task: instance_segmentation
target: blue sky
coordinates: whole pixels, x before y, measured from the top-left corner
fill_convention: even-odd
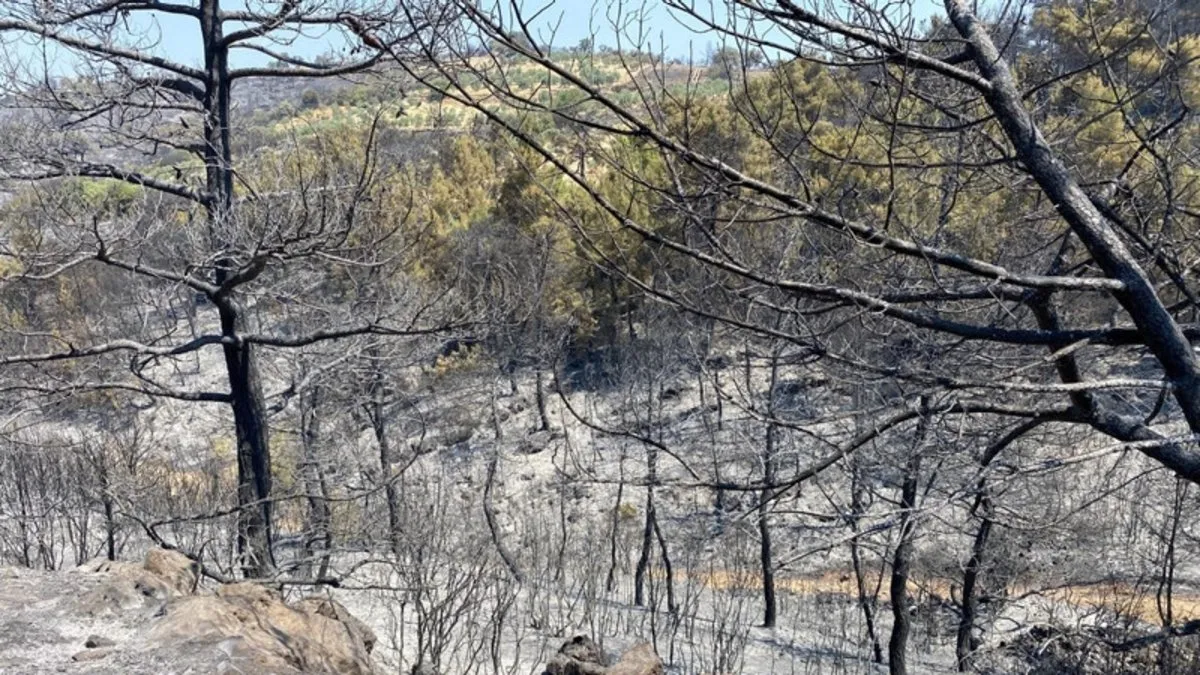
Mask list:
[[[703,60],[710,50],[720,46],[721,38],[710,32],[703,32],[695,21],[688,22],[667,9],[660,0],[646,0],[645,5],[631,0],[542,0],[523,3],[526,16],[537,14],[533,27],[540,43],[550,43],[557,47],[573,46],[594,34],[598,45],[631,47],[633,42],[675,58]],[[153,45],[152,51],[187,65],[198,66],[202,64],[202,52],[195,18],[154,12],[139,14],[140,20],[130,21],[124,25],[139,33],[143,45]],[[338,32],[313,28],[308,36],[298,40],[286,51],[295,56],[312,58],[331,51],[345,51],[350,47]],[[265,55],[238,49],[233,56],[235,66],[258,65],[270,60]],[[910,0],[913,4],[913,14],[923,21],[941,5],[937,0]],[[16,49],[15,54],[33,56],[32,64],[40,61],[39,53],[27,42],[18,47],[8,40],[2,40],[0,48]],[[698,6],[725,18],[722,0],[711,0],[711,4],[704,4],[704,0],[694,0]],[[50,70],[64,72],[74,69],[69,58],[56,59],[52,53]],[[620,41],[611,22],[618,14],[625,18]],[[244,7],[244,0],[226,0],[226,8]],[[635,11],[643,18],[639,25],[628,21]],[[876,0],[881,6],[888,0]],[[498,0],[505,6],[508,0]]]
[[[611,18],[618,10],[614,0],[596,3],[591,0],[553,0],[553,2],[524,3],[527,14],[537,12],[536,31],[541,42],[551,41],[555,47],[573,46],[595,33],[597,45],[615,46],[617,41]],[[635,8],[644,13],[644,21],[638,26],[626,24],[621,43],[628,47],[630,37],[640,38],[655,51],[660,50],[673,57],[702,59],[711,48],[719,46],[720,38],[714,34],[701,32],[694,22],[689,25],[670,12],[659,2],[649,0],[644,7],[628,1],[620,10],[628,17]],[[195,21],[190,18],[155,13],[147,25],[153,34],[160,37],[158,51],[190,65],[200,65],[201,51]],[[347,45],[335,34],[314,32],[311,37],[299,41],[290,49],[293,54],[311,57],[327,52],[346,49]],[[937,7],[936,0],[913,0],[915,15],[926,18]],[[236,57],[240,66],[266,61],[265,56],[244,52]],[[711,6],[697,3],[701,8]]]
[[[536,30],[541,43],[551,41],[555,47],[573,46],[594,33],[598,45],[616,46],[617,41],[610,17],[612,12],[604,2],[596,3],[591,0],[554,0],[553,2],[525,3],[526,11],[531,14],[537,12]],[[639,27],[627,26],[621,43],[627,44],[628,38],[641,31],[641,37],[656,49],[661,48],[672,56],[686,57],[692,49],[697,57],[703,57],[709,46],[719,42],[717,36],[698,33],[677,20],[657,1],[646,5],[646,21]],[[191,65],[198,65],[202,53],[195,20],[185,17],[153,13],[151,30],[161,36],[159,51]],[[313,36],[294,45],[291,53],[312,57],[331,50],[340,50],[348,47],[337,35],[314,32]],[[238,57],[242,64],[263,62],[264,57],[244,52]]]

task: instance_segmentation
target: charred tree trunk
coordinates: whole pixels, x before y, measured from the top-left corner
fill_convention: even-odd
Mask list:
[[[764,615],[763,624],[764,628],[774,628],[776,623],[777,609],[771,534],[766,499],[769,493],[765,489],[760,498],[762,500],[759,511],[758,526],[760,537],[760,559],[763,587]]]
[[[559,534],[555,563],[554,582],[561,582],[565,575],[565,561],[569,538],[569,530],[567,518],[567,482],[563,479],[558,479],[556,487],[556,493],[558,498]]]
[[[994,505],[985,475],[978,480],[976,500],[972,507],[972,514],[979,513],[981,520],[973,541],[971,556],[964,567],[960,618],[956,638],[956,656],[958,669],[963,672],[969,671],[971,657],[977,645],[974,633],[978,608],[978,587],[979,579],[986,567],[985,563],[990,533],[994,526]],[[979,459],[980,468],[985,471],[1000,453],[1011,444],[1041,424],[1042,420],[1029,420],[1018,425],[986,449]]]
[[[539,366],[535,371],[536,386],[535,390],[536,404],[539,417],[539,431],[546,431],[550,429],[550,422],[547,409],[547,404],[544,380],[544,370]]]
[[[1200,362],[1183,330],[1159,296],[1157,288],[1120,237],[1112,223],[1087,194],[1040,131],[1025,104],[1010,67],[988,33],[988,27],[977,18],[965,0],[943,0],[952,25],[969,45],[975,66],[986,81],[986,88],[980,87],[983,96],[1013,146],[1015,154],[1106,277],[1122,282],[1122,289],[1112,293],[1138,329],[1173,386],[1172,392],[1191,430],[1200,432]],[[1088,420],[1095,428],[1120,440],[1159,440],[1159,435],[1139,419],[1123,416],[1096,404],[1088,411]],[[1142,449],[1143,453],[1192,482],[1200,482],[1200,456],[1191,445],[1165,443]]]
[[[396,460],[392,449],[382,406],[373,402],[372,425],[379,453],[379,459],[388,516],[388,538],[390,550],[394,553],[399,553],[401,543],[400,498],[399,490],[392,474]]]
[[[656,537],[668,572],[668,607],[674,612],[673,581],[670,577],[670,562],[667,547],[658,525],[655,498],[655,487],[657,483],[657,448],[647,447],[647,470],[646,510],[640,554],[635,572],[635,606],[645,606],[645,594],[646,578],[649,570],[653,547]],[[654,404],[652,397],[649,408],[651,412],[648,418],[652,420]]]
[[[653,491],[653,487],[647,486],[646,510],[642,536],[641,548],[635,571],[635,606],[645,607],[645,583],[653,547],[653,538],[655,518]]]
[[[913,523],[913,510],[915,506],[920,464],[919,454],[914,454],[907,467],[902,488],[899,539],[893,555],[892,573],[890,583],[890,599],[892,607],[893,625],[889,643],[889,671],[891,675],[907,675],[906,651],[911,625],[907,587],[910,573]]]
[[[916,434],[916,440],[906,463],[901,489],[899,530],[898,541],[893,553],[892,570],[890,581],[890,599],[893,617],[893,625],[888,647],[890,675],[904,675],[908,673],[906,657],[908,640],[911,628],[911,616],[909,610],[908,584],[910,573],[912,549],[915,529],[915,511],[917,504],[922,453],[928,425],[928,415],[924,412],[928,402],[923,398],[921,402],[922,412]]]
[[[851,504],[850,527],[853,535],[849,544],[852,567],[855,578],[858,603],[863,614],[866,631],[871,644],[874,663],[883,663],[883,655],[876,625],[877,597],[878,586],[873,591],[868,588],[865,568],[863,564],[859,539],[859,520],[865,512],[864,494],[865,492],[858,460],[856,455],[852,460],[851,469]]]
[[[971,556],[964,568],[960,619],[957,631],[956,644],[957,667],[960,672],[967,672],[970,668],[971,657],[976,647],[973,633],[978,606],[978,598],[977,585],[984,562],[988,541],[993,524],[993,507],[991,497],[986,490],[980,494],[978,504],[981,520],[973,542]]]
[[[238,486],[238,552],[241,559],[244,575],[249,578],[269,577],[274,571],[272,541],[271,468],[268,434],[258,372],[253,353],[248,345],[225,347],[225,353],[233,403],[237,446]],[[236,311],[221,311],[224,335],[236,337],[238,333]]]
[[[320,417],[318,413],[320,396],[320,390],[314,387],[310,393],[300,395],[302,460],[301,473],[307,500],[307,519],[301,569],[305,576],[322,576],[327,568],[332,544],[332,521],[320,450]],[[319,562],[314,570],[314,564]]]
[[[618,562],[618,543],[621,520],[621,507],[624,490],[624,450],[619,461],[619,475],[616,496],[612,512],[610,536],[610,562],[605,585],[606,591],[611,593],[615,587]]]
[[[386,381],[378,348],[372,347],[366,351],[371,363],[371,381],[369,387],[370,399],[366,406],[373,433],[378,449],[380,476],[383,486],[388,517],[388,538],[390,550],[395,554],[399,553],[401,546],[401,522],[399,489],[393,476],[394,466],[396,459],[391,445],[387,421]]]
[[[231,81],[228,60],[229,47],[224,41],[219,0],[203,0],[200,4],[200,22],[205,55],[204,122],[204,150],[207,196],[205,203],[211,239],[217,250],[214,278],[217,291],[211,299],[218,309],[222,336],[227,339],[223,347],[236,435],[238,476],[237,549],[243,573],[248,578],[268,577],[274,572],[272,544],[271,469],[269,439],[259,373],[253,346],[241,339],[245,318],[232,293],[239,283],[237,265],[230,241],[233,216],[233,177],[230,122]]]
[[[760,492],[757,523],[760,537],[760,565],[762,581],[764,609],[763,627],[774,628],[777,620],[777,606],[770,522],[770,505],[768,500],[772,492],[770,488],[765,488]],[[777,425],[773,422],[776,413],[775,392],[778,378],[779,352],[777,348],[772,355],[770,379],[767,394],[767,424],[763,458],[764,484],[770,486],[776,483],[776,446]]]
[[[674,615],[678,613],[678,606],[676,598],[674,580],[673,567],[667,543],[655,514],[653,525],[655,536],[659,545],[660,553],[662,557],[664,570],[666,579],[667,603],[669,613]]]
[[[20,536],[20,553],[19,558],[21,566],[32,569],[33,563],[31,548],[32,532],[29,524],[32,516],[29,498],[29,487],[27,483],[27,474],[18,463],[15,474],[15,480],[19,510],[16,518],[16,522]]]
[[[105,523],[106,556],[109,561],[116,561],[116,543],[115,539],[116,527],[114,503],[107,457],[102,454],[97,467],[98,478],[100,483],[100,497],[104,515]]]
[[[494,448],[487,467],[487,473],[483,497],[483,508],[486,522],[494,545],[501,559],[512,576],[519,583],[524,583],[525,578],[515,558],[504,542],[499,526],[494,508],[493,497],[495,478],[499,460],[499,448],[498,443]]]

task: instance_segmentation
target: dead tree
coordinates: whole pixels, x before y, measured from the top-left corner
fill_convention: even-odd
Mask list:
[[[155,247],[134,227],[74,212],[75,234],[59,241],[64,247],[55,271],[83,264],[113,268],[141,282],[185,289],[217,309],[219,330],[165,346],[159,341],[138,342],[123,335],[91,346],[47,344],[41,353],[5,354],[0,363],[28,363],[131,352],[139,362],[130,388],[150,394],[229,405],[233,415],[238,475],[237,545],[244,575],[252,578],[273,574],[271,453],[258,351],[265,348],[297,346],[365,332],[393,332],[368,318],[357,325],[290,336],[257,333],[248,316],[248,290],[257,283],[279,283],[275,268],[280,262],[304,259],[325,248],[341,246],[375,174],[368,150],[356,172],[320,184],[302,182],[278,194],[259,193],[248,165],[235,160],[237,125],[232,104],[235,87],[284,78],[321,78],[359,73],[378,63],[385,53],[398,58],[413,33],[428,28],[428,15],[372,12],[358,3],[283,3],[275,10],[222,6],[221,0],[190,0],[186,2],[45,2],[17,0],[0,9],[0,37],[27,42],[34,58],[20,60],[6,76],[6,101],[26,112],[11,118],[23,135],[8,144],[0,160],[0,180],[61,182],[83,178],[134,185],[159,211],[188,214],[187,246],[177,255],[146,255]],[[149,376],[149,364],[208,347],[222,350],[226,390],[218,392],[176,391]],[[364,23],[380,27],[370,34],[376,48],[364,55],[329,64],[289,53],[289,48],[309,26],[353,36]],[[202,52],[177,59],[155,47],[164,37],[153,33],[156,12],[192,19]],[[164,149],[174,149],[202,167],[198,180],[178,166],[173,177],[146,167],[138,157],[153,157]],[[58,51],[67,55],[76,77],[53,77],[59,65],[48,60]],[[270,56],[276,66],[239,65],[239,55]],[[87,137],[101,137],[112,148],[89,149]],[[313,191],[303,206],[291,199],[302,190]],[[358,23],[347,24],[347,11],[358,17]]]

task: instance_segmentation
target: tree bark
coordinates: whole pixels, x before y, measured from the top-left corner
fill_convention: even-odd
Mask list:
[[[610,562],[606,578],[605,588],[607,592],[612,592],[615,586],[618,563],[618,543],[621,520],[621,507],[624,491],[624,449],[619,460],[619,475],[615,500],[612,512],[610,536]]]
[[[105,521],[106,551],[107,560],[116,561],[116,543],[115,538],[116,530],[115,513],[113,496],[109,473],[107,458],[102,455],[98,473],[100,478],[101,498]]]
[[[300,395],[301,417],[301,441],[303,454],[301,472],[308,507],[301,569],[306,577],[314,575],[322,576],[327,566],[332,545],[331,514],[319,447],[320,440],[319,389],[315,388],[309,393]],[[319,560],[319,564],[314,569],[314,562]]]
[[[973,541],[971,556],[964,568],[960,617],[956,640],[957,669],[964,672],[970,669],[970,660],[976,646],[973,632],[975,627],[978,604],[978,581],[984,569],[990,533],[994,526],[994,506],[986,475],[977,482],[977,496],[971,512],[980,513],[981,521]],[[980,470],[985,471],[1004,449],[1041,424],[1041,420],[1029,420],[1018,425],[983,451],[979,461]]]
[[[910,574],[911,559],[921,462],[928,423],[928,418],[924,411],[928,401],[923,398],[921,402],[922,414],[919,420],[915,443],[906,464],[901,490],[899,536],[893,555],[892,572],[890,582],[890,600],[892,607],[893,625],[889,643],[889,675],[907,675],[906,653],[911,624],[907,586]]]
[[[231,396],[233,402],[237,447],[238,485],[238,552],[242,562],[243,574],[249,578],[269,577],[275,570],[272,546],[271,466],[268,433],[256,359],[249,346],[226,346],[225,359],[229,375]],[[230,337],[238,334],[236,313],[221,311],[223,332]]]
[[[972,12],[966,0],[943,0],[951,22],[969,44],[976,67],[990,85],[983,94],[1022,163],[1107,277],[1121,282],[1125,288],[1114,292],[1114,297],[1131,318],[1173,385],[1174,395],[1192,431],[1200,431],[1200,363],[1181,328],[1159,297],[1155,287],[1112,226],[1087,195],[1043,136],[1024,104],[1011,70],[983,25]],[[1141,451],[1189,481],[1200,483],[1200,454],[1180,444],[1161,444]],[[1123,440],[1149,440],[1157,435],[1136,421],[1095,409],[1093,426]]]
[[[648,570],[652,551],[654,522],[655,518],[653,492],[652,486],[647,486],[646,511],[640,552],[635,571],[635,594],[634,605],[641,607],[645,606],[645,581]]]
[[[758,526],[760,537],[760,560],[763,588],[764,616],[762,625],[766,628],[774,628],[776,624],[777,612],[777,605],[773,562],[772,543],[767,504],[766,500],[771,493],[764,489],[760,495],[760,506],[758,520]],[[767,478],[768,484],[773,484],[774,476]],[[773,435],[771,431],[767,431],[769,436]]]
[[[653,521],[653,528],[658,543],[663,562],[664,570],[666,577],[667,599],[668,612],[673,615],[677,614],[679,609],[676,598],[674,580],[673,566],[666,539],[663,533],[655,514]]]
[[[906,651],[911,625],[907,587],[910,572],[913,522],[912,511],[915,505],[920,463],[919,454],[914,454],[906,468],[905,477],[902,488],[899,539],[893,555],[892,575],[890,581],[890,600],[892,607],[893,625],[889,642],[889,675],[907,675]]]
[[[656,528],[658,528],[654,490],[657,483],[657,463],[658,457],[656,448],[651,447],[647,449],[647,469],[646,510],[640,554],[635,571],[635,606],[645,606],[645,584],[651,558]],[[665,544],[660,540],[660,546],[665,557],[666,553]]]
[[[367,405],[368,413],[379,454],[380,474],[383,486],[388,517],[388,534],[389,548],[393,554],[399,555],[401,544],[401,530],[400,497],[399,490],[392,476],[396,460],[391,444],[387,426],[384,372],[381,364],[379,351],[373,347],[366,352],[371,361],[370,401]]]
[[[494,507],[493,498],[494,483],[499,459],[499,446],[496,445],[489,460],[483,498],[483,508],[487,525],[494,545],[501,559],[512,576],[519,583],[524,583],[525,578],[515,558],[504,542],[499,527]]]
[[[973,634],[978,605],[977,583],[983,567],[988,542],[993,525],[992,502],[990,494],[985,486],[978,503],[981,515],[981,520],[973,541],[971,556],[964,568],[962,590],[961,611],[956,640],[956,651],[957,667],[960,672],[967,672],[970,668],[971,657],[976,647]]]
[[[228,338],[223,347],[235,426],[238,475],[237,547],[243,573],[248,579],[273,575],[275,566],[272,549],[271,466],[269,439],[259,373],[253,347],[241,340],[245,319],[227,284],[234,274],[236,266],[225,229],[231,227],[233,198],[233,178],[230,121],[231,79],[229,75],[228,46],[224,44],[219,0],[201,0],[200,21],[205,57],[204,126],[207,199],[205,203],[210,235],[218,250],[213,282],[221,291],[212,299],[219,312],[222,336]]]
[[[760,493],[757,523],[760,537],[760,566],[762,581],[764,610],[763,627],[774,628],[777,620],[777,605],[771,535],[769,499],[772,493],[772,489],[763,489]],[[772,355],[770,379],[767,394],[767,423],[765,443],[763,452],[764,478],[764,485],[774,485],[776,481],[776,467],[775,450],[777,427],[773,420],[776,412],[775,405],[775,391],[778,377],[779,353],[777,348]],[[747,386],[751,385],[748,379]]]
[[[400,493],[392,474],[394,469],[395,459],[388,434],[382,405],[374,403],[375,409],[372,414],[372,424],[379,452],[379,458],[388,516],[388,538],[390,550],[394,553],[399,553],[401,542]]]
[[[863,499],[864,491],[857,454],[851,463],[851,504],[850,527],[854,536],[850,542],[850,552],[853,571],[855,578],[859,606],[863,614],[867,634],[871,644],[874,663],[883,663],[882,649],[876,626],[876,609],[878,586],[875,591],[869,592],[866,580],[866,570],[863,566],[858,535],[859,531],[858,522],[865,510]]]
[[[547,409],[547,405],[544,381],[544,373],[542,367],[538,366],[535,371],[535,378],[536,384],[535,391],[536,405],[539,417],[539,431],[546,431],[550,429],[550,422]]]

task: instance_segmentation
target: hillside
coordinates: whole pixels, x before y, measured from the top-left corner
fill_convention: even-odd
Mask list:
[[[0,672],[395,672],[410,675],[665,673],[969,673],[1182,674],[1200,669],[1200,503],[1200,236],[1200,11],[1186,3],[1043,0],[1027,5],[747,4],[575,7],[316,0],[0,3],[0,571]],[[710,41],[702,54],[680,48],[679,35]]]

